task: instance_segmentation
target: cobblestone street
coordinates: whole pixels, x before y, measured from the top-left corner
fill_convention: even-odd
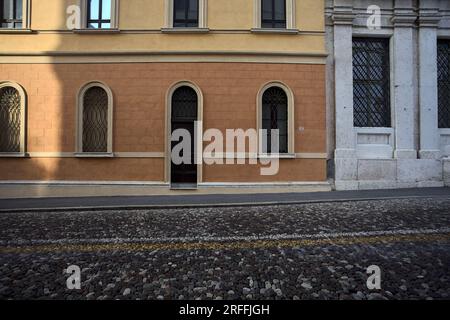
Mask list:
[[[269,206],[187,209],[69,212],[50,212],[0,213],[0,298],[65,299],[450,299],[450,199],[446,197],[425,198]],[[65,284],[69,275],[64,271],[70,264],[81,267],[81,290],[68,290]],[[366,270],[371,264],[381,267],[381,290],[368,290],[366,283],[368,276]]]

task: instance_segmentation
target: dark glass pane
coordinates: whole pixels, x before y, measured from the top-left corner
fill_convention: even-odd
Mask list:
[[[173,93],[172,98],[172,120],[174,121],[197,120],[197,109],[198,101],[197,94],[193,88],[186,86],[184,86],[179,88]]]
[[[189,0],[189,4],[188,17],[186,17],[190,20],[197,20],[198,18],[198,14],[199,10],[198,5],[198,0]]]
[[[366,38],[368,39],[356,38],[353,41],[353,87],[354,109],[354,127],[390,127],[391,123],[390,106],[390,77],[389,54],[389,39],[384,39]]]
[[[186,19],[187,1],[185,0],[175,0],[174,3],[174,7],[175,19],[178,20],[182,20]]]
[[[106,91],[99,87],[93,87],[87,90],[83,98],[83,130],[82,134],[83,138],[83,152],[107,152],[108,122],[107,123],[108,113],[108,99]]]
[[[286,28],[286,4],[285,0],[262,0],[261,5],[261,27],[266,28]]]
[[[11,87],[4,87],[0,89],[0,152],[20,152],[20,139],[21,117],[21,105],[20,96],[17,90]]]
[[[265,20],[271,20],[272,18],[272,0],[262,0],[262,4],[261,8],[262,12],[262,18]]]
[[[438,122],[439,128],[450,128],[450,40],[438,40],[438,55],[437,59],[438,69]]]
[[[13,19],[13,0],[6,0],[4,1],[3,2],[3,19]]]
[[[286,15],[285,10],[285,0],[274,0],[274,8],[275,10],[274,15],[274,19],[277,20],[285,20]]]
[[[286,23],[284,22],[274,22],[273,24],[273,28],[286,28]]]
[[[16,6],[15,19],[20,20],[22,19],[23,11],[22,4],[22,0],[16,0]]]
[[[173,27],[198,27],[199,7],[198,0],[174,0],[174,16]]]

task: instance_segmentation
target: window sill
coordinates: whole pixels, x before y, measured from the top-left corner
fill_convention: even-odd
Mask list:
[[[0,34],[30,34],[34,33],[33,30],[29,29],[22,29],[4,28],[0,28]]]
[[[29,157],[28,153],[24,153],[20,152],[16,153],[11,153],[7,152],[3,153],[0,152],[0,158],[25,158]]]
[[[207,33],[210,31],[209,28],[162,28],[161,31],[163,33]]]
[[[80,34],[113,34],[120,33],[120,29],[115,28],[105,29],[95,29],[85,28],[83,29],[75,29],[71,30],[75,33]]]
[[[297,156],[293,153],[285,153],[281,154],[258,154],[258,158],[261,159],[295,159],[296,157]]]
[[[299,31],[298,29],[291,29],[271,28],[252,28],[251,31],[252,33],[267,34],[281,34],[292,35],[296,35],[300,32]]]
[[[75,153],[75,157],[78,158],[114,158],[114,153],[89,153],[85,152],[87,153]]]

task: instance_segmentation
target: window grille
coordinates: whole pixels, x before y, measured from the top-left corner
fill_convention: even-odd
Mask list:
[[[354,127],[391,127],[390,95],[390,75],[389,52],[389,39],[355,38],[353,41],[353,87],[354,109]]]

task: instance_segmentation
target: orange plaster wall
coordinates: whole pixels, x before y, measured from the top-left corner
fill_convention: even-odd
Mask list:
[[[278,80],[283,82],[291,88],[295,97],[295,153],[326,153],[325,104],[325,66],[305,64],[225,63],[123,63],[112,64],[0,64],[0,81],[16,81],[25,89],[28,98],[27,133],[27,152],[75,152],[75,129],[76,97],[79,89],[88,82],[98,80],[110,86],[114,96],[114,115],[113,152],[164,152],[165,138],[165,116],[166,94],[172,84],[182,80],[192,81],[202,90],[204,97],[204,129],[217,128],[221,130],[237,128],[256,128],[256,97],[259,90],[266,82]],[[0,180],[101,180],[160,181],[164,179],[164,159],[99,159],[53,158],[11,159],[0,158]],[[204,181],[250,182],[259,181],[322,181],[326,179],[325,159],[287,159],[281,161],[280,174],[272,177],[260,177],[258,166],[204,166]]]

